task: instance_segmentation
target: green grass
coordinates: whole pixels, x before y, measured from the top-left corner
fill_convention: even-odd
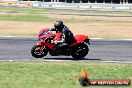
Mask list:
[[[74,62],[45,62],[36,61],[32,62],[0,62],[0,88],[83,88],[79,83],[78,78],[80,74],[81,76],[81,70],[83,66],[85,70],[89,72],[89,75],[90,79],[131,79],[132,81],[132,64],[120,64],[102,63],[96,63]],[[132,86],[124,87],[118,87],[114,86],[110,87],[106,86],[91,86],[87,88],[131,88]]]
[[[38,15],[27,14],[15,15],[7,14],[3,14],[5,15],[0,15],[0,20],[4,20],[15,21],[20,21],[33,22],[49,22],[55,19],[51,18],[50,18],[46,16]]]
[[[29,8],[23,7],[20,8],[18,7],[4,6],[5,7],[1,6],[0,5],[0,10],[3,11],[12,11],[25,12],[46,12],[44,11],[48,12],[47,11],[46,9],[39,9],[28,7]]]
[[[113,22],[111,23],[116,22],[117,24],[117,22],[119,23],[126,22],[130,23],[132,21],[110,21],[104,20],[88,19],[82,19],[80,18],[81,19],[77,18],[79,19],[72,17],[74,18],[69,19],[65,18],[61,18],[49,17],[48,14],[44,14],[47,13],[56,14],[80,14],[95,15],[103,15],[110,16],[108,15],[113,16],[120,16],[118,15],[125,16],[132,16],[131,11],[115,11],[111,12],[107,11],[102,11],[86,10],[83,11],[79,10],[58,10],[48,9],[32,8],[33,7],[26,8],[10,7],[6,7],[0,6],[0,11],[12,11],[21,12],[23,13],[13,14],[9,14],[11,13],[5,14],[0,14],[0,20],[18,21],[34,22],[54,22],[56,20],[62,20],[69,23],[97,23],[95,22],[102,23],[106,23],[106,22],[108,23]],[[43,14],[39,14],[39,13],[43,13]]]
[[[48,15],[44,15],[34,14],[0,14],[0,20],[5,21],[3,20],[10,21],[16,21],[31,22],[52,22],[52,23],[56,20],[62,20],[67,23],[97,23],[95,22],[100,23],[125,23],[123,22],[127,23],[131,23],[132,21],[114,21],[100,20],[96,19],[98,20],[94,19],[80,19],[74,18],[74,17],[69,19],[65,18],[56,18],[48,17]]]
[[[109,11],[105,10],[107,11],[100,10],[96,9],[98,10],[94,9],[80,10],[68,10],[64,9],[62,10],[50,9],[46,9],[42,8],[44,9],[40,8],[28,7],[29,8],[21,7],[22,8],[16,7],[10,7],[12,6],[8,7],[9,6],[6,7],[0,6],[0,11],[13,11],[27,13],[41,13],[39,12],[46,13],[54,13],[58,14],[63,13],[64,14],[65,13],[70,14],[68,13],[73,14],[80,14],[95,15],[100,15],[115,16],[132,16],[132,11],[131,10],[121,11],[123,10],[119,11],[121,10],[117,11]]]
[[[18,21],[33,22],[53,22],[59,18],[55,18],[49,17],[46,15],[42,15],[28,14],[21,14],[17,15],[13,14],[6,14],[2,15],[1,13],[0,18],[0,20],[14,21]],[[94,20],[80,19],[70,18],[72,19],[60,19],[68,23],[91,23],[94,22],[92,23],[97,22],[105,22],[107,21],[99,20]]]

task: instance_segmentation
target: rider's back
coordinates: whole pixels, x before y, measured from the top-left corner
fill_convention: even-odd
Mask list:
[[[74,38],[73,34],[69,29],[67,26],[64,26],[63,30],[62,28],[62,33],[64,33],[65,37],[65,42],[69,44],[72,44],[70,43],[74,42]]]

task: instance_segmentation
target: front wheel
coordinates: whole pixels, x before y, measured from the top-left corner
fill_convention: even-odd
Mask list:
[[[82,43],[82,44],[77,45],[79,46],[74,47],[72,51],[71,56],[76,59],[80,59],[83,58],[88,54],[89,50],[88,46],[86,44]]]
[[[43,52],[41,52],[40,47],[40,46],[36,44],[32,47],[31,52],[32,56],[36,58],[41,58],[47,55],[48,51],[46,48],[43,48]]]

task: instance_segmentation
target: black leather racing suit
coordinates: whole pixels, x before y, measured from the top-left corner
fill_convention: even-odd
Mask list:
[[[62,32],[62,39],[60,41],[56,41],[56,42],[61,44],[62,43],[67,43],[68,45],[72,43],[73,41],[74,43],[74,39],[73,34],[69,29],[67,26],[63,26],[65,27],[61,30],[63,31],[56,31],[56,34],[58,32]]]
[[[64,51],[62,52],[66,54],[66,50],[68,46],[69,45],[75,41],[74,36],[73,38],[73,33],[71,32],[67,26],[63,26],[65,27],[61,30],[63,31],[56,31],[56,34],[58,32],[62,32],[62,39],[60,41],[56,41],[57,49],[57,50]]]

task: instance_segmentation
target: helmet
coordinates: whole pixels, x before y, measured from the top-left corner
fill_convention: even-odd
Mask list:
[[[58,29],[56,30],[61,31],[64,27],[64,25],[62,21],[56,21],[54,24],[55,29]]]

